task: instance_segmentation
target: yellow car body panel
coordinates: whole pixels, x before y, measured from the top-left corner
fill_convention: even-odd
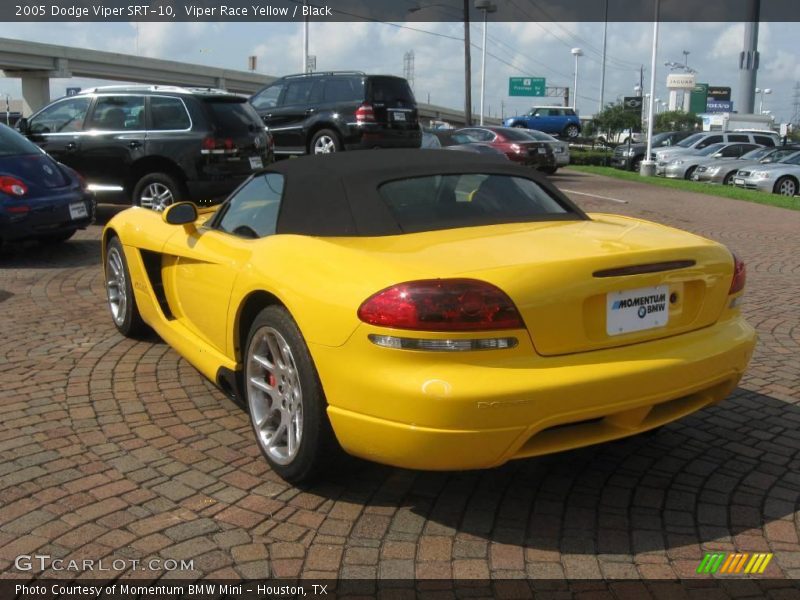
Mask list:
[[[207,227],[208,211],[192,226],[167,225],[156,212],[131,208],[110,220],[103,239],[116,234],[123,244],[137,304],[144,321],[209,379],[217,380],[220,369],[241,370],[241,311],[253,294],[264,294],[286,306],[306,340],[328,403],[328,412],[336,437],[347,452],[379,462],[418,469],[463,469],[491,467],[513,459],[579,447],[652,429],[723,399],[734,389],[745,370],[755,345],[755,334],[736,306],[739,294],[728,295],[734,264],[726,247],[695,235],[638,219],[598,214],[587,220],[496,225],[371,238],[330,238],[280,234],[260,239],[244,239]],[[358,319],[357,309],[370,295],[405,281],[447,277],[472,278],[492,283],[507,293],[520,312],[526,328],[499,332],[445,333],[394,330],[367,325]],[[617,335],[606,332],[606,296],[612,292],[667,285],[670,298],[668,323],[662,327]],[[369,334],[431,339],[516,338],[517,346],[501,350],[462,352],[411,351],[379,347],[369,340]],[[602,270],[689,259],[686,268],[624,276],[600,276]]]

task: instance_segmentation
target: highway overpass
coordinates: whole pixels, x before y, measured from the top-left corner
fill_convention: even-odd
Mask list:
[[[248,71],[241,71],[146,57],[4,38],[0,38],[0,68],[7,77],[19,77],[22,83],[23,115],[27,116],[50,102],[49,78],[64,78],[79,77],[128,82],[195,87],[211,87],[225,89],[236,93],[251,94],[273,81],[276,77]],[[437,119],[460,125],[464,124],[463,111],[434,105],[419,104],[420,114],[422,120]],[[487,122],[498,123],[499,119],[488,119]]]

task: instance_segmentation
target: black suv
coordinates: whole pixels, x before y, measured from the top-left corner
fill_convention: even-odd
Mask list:
[[[232,191],[253,172],[272,160],[271,141],[256,113],[244,97],[219,90],[137,85],[99,87],[59,99],[17,124],[18,130],[58,160],[79,172],[100,201],[120,201],[159,210],[174,202],[187,199],[199,202],[210,202]]]
[[[286,76],[277,80],[253,96],[250,100],[274,139],[275,153],[285,155],[313,153],[321,154],[353,149],[380,148],[418,148],[421,144],[421,131],[419,126],[417,105],[408,82],[401,77],[380,75],[366,75],[361,72],[320,72]]]

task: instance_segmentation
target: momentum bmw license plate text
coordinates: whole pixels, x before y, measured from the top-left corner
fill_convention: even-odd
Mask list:
[[[667,285],[648,287],[616,292],[607,293],[607,334],[612,336],[621,334],[667,326],[669,314],[669,289]]]

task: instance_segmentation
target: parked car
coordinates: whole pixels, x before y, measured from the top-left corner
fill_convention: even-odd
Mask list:
[[[421,148],[426,149],[441,149],[497,156],[507,160],[507,156],[500,150],[488,144],[477,142],[466,134],[455,133],[454,130],[423,130]]]
[[[102,201],[117,201],[159,210],[177,201],[209,202],[232,191],[254,171],[260,169],[272,160],[270,141],[256,113],[244,98],[221,90],[159,86],[134,85],[92,88],[58,100],[18,123],[18,129],[55,158],[79,172]]]
[[[618,146],[614,149],[611,161],[611,165],[617,168],[636,171],[640,170],[642,160],[644,160],[647,150],[647,143],[632,143]],[[692,131],[674,131],[653,134],[652,149],[663,148],[673,146],[690,135],[692,135]]]
[[[657,162],[657,170],[679,155],[685,153],[692,154],[712,144],[737,142],[757,144],[768,147],[773,147],[780,144],[780,136],[776,133],[756,132],[698,132],[689,136],[672,146],[653,151],[652,158]]]
[[[733,179],[734,185],[740,187],[778,194],[786,196],[796,196],[800,188],[800,152],[779,162],[740,170],[736,174]]]
[[[646,137],[646,133],[635,131],[628,129],[609,135],[604,134],[600,134],[595,138],[598,143],[605,144],[616,144],[641,143]]]
[[[564,167],[570,165],[570,153],[569,144],[559,140],[545,133],[535,130],[523,130],[523,132],[535,141],[543,142],[550,145],[555,156],[555,166],[543,167],[539,169],[549,174],[554,174],[558,168]]]
[[[657,169],[657,174],[662,174],[668,178],[672,178],[691,179],[695,170],[700,163],[708,159],[738,158],[742,155],[755,149],[764,147],[755,144],[734,142],[736,143],[723,143],[711,144],[703,149],[691,154],[682,154],[672,160],[667,164],[662,173]]]
[[[536,167],[542,170],[557,168],[557,164],[554,150],[549,142],[533,140],[527,132],[514,128],[490,126],[483,127],[471,127],[459,129],[455,133],[467,135],[477,142],[487,144],[504,153],[509,160],[523,165]]]
[[[275,144],[275,153],[279,155],[320,154],[349,150],[376,148],[420,148],[421,136],[417,104],[408,82],[400,77],[384,75],[367,75],[362,72],[342,71],[301,74],[282,77],[254,95],[250,101],[273,136]]]
[[[794,145],[773,148],[761,147],[747,153],[738,158],[720,159],[708,159],[698,164],[691,178],[696,181],[715,184],[729,185],[733,184],[733,178],[738,170],[746,169],[779,162],[800,153],[800,146]]]
[[[340,449],[366,459],[410,469],[449,470],[492,468],[511,460],[572,449],[638,434],[717,404],[735,389],[754,351],[756,334],[740,312],[746,266],[722,244],[665,226],[625,216],[588,215],[533,170],[472,154],[429,150],[388,150],[281,161],[256,174],[216,210],[183,203],[169,207],[163,217],[150,211],[126,210],[113,217],[103,231],[102,244],[110,317],[121,334],[134,337],[149,326],[204,375],[247,406],[256,442],[276,475],[295,482],[326,474],[334,482],[339,475],[327,465]],[[159,259],[161,254],[182,257],[189,269]]]
[[[526,115],[510,117],[503,121],[503,125],[507,127],[517,127],[538,130],[549,134],[562,135],[569,138],[579,137],[582,128],[580,120],[573,109],[553,106],[543,106],[541,107],[533,107]]]
[[[50,156],[17,132],[4,125],[0,125],[0,246],[5,242],[34,239],[47,243],[55,243],[67,240],[79,229],[83,229],[93,222],[95,214],[95,197],[87,191],[85,181],[72,169],[57,162]]]

